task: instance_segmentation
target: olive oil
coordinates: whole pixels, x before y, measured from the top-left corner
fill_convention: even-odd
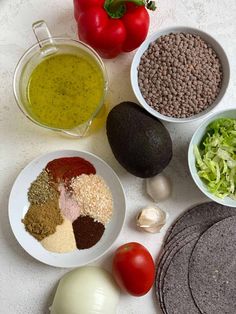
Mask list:
[[[28,111],[33,118],[40,123],[49,127],[61,129],[71,129],[88,121],[99,108],[99,106],[103,100],[104,92],[104,78],[102,70],[96,62],[89,55],[58,54],[47,58],[40,63],[33,71],[30,77],[27,88],[28,102]]]

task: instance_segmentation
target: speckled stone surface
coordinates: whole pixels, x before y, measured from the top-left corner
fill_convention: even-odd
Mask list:
[[[28,121],[18,109],[13,97],[12,84],[13,71],[18,60],[26,49],[36,42],[31,27],[32,22],[41,19],[46,20],[53,34],[76,38],[76,25],[73,18],[73,0],[0,0],[0,144],[0,180],[1,184],[0,197],[0,314],[41,314],[47,313],[58,280],[67,270],[50,267],[33,260],[17,243],[10,229],[7,211],[9,193],[12,185],[19,171],[31,160],[41,154],[58,149],[74,149],[91,151],[105,160],[117,172],[125,188],[127,197],[127,217],[123,232],[107,254],[95,264],[103,266],[109,270],[111,266],[111,259],[112,253],[119,245],[129,241],[137,241],[142,243],[148,248],[155,259],[157,258],[165,232],[174,219],[187,208],[206,199],[194,184],[190,176],[187,165],[187,149],[190,138],[200,122],[183,125],[165,124],[169,130],[174,144],[174,157],[165,172],[171,179],[173,186],[172,197],[158,205],[169,213],[168,223],[159,234],[142,233],[135,228],[134,219],[140,208],[151,202],[144,189],[144,181],[129,174],[121,167],[115,159],[109,147],[104,128],[95,134],[83,140],[69,139],[49,131],[40,128]],[[151,21],[150,34],[156,30],[166,27],[181,25],[197,27],[210,33],[223,45],[229,58],[231,69],[231,81],[226,95],[216,111],[226,108],[236,107],[236,60],[235,56],[236,46],[236,0],[158,0],[158,11],[151,13]],[[109,77],[109,87],[108,100],[111,106],[125,100],[135,101],[135,97],[131,89],[129,74],[133,53],[121,55],[114,60],[105,61]],[[162,313],[155,303],[154,290],[141,298],[136,298],[122,294],[117,314],[158,314]]]

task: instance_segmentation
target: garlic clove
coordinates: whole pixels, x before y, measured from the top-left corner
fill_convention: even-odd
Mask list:
[[[162,174],[158,174],[157,176],[150,178],[149,177],[146,181],[146,188],[147,192],[152,199],[156,202],[161,201],[166,199],[170,196],[171,192],[171,184],[169,180],[166,176]]]
[[[165,225],[167,216],[165,212],[159,208],[158,207],[150,206],[146,206],[148,207],[142,209],[140,213],[137,215],[136,222],[137,226],[143,229],[148,232],[152,233],[156,233],[160,231],[163,226]]]
[[[143,228],[146,232],[153,233],[159,233],[161,228],[163,227],[161,226],[152,226],[154,227]]]

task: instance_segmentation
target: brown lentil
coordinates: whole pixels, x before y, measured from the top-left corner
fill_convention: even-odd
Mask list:
[[[101,238],[104,232],[105,228],[103,224],[94,220],[94,219],[88,216],[80,216],[72,224],[75,237],[76,245],[78,249],[86,249],[91,247],[95,245]]]
[[[59,194],[54,183],[52,181],[47,171],[43,170],[38,176],[35,181],[33,181],[28,191],[28,199],[31,204],[43,204],[47,202],[48,200],[52,200],[58,197]]]
[[[154,109],[164,115],[179,118],[185,118],[199,113],[208,108],[216,99],[220,90],[223,76],[221,63],[216,53],[209,44],[204,41],[200,36],[186,33],[172,33],[161,37],[151,44],[141,57],[138,69],[138,79],[140,90],[146,102]]]
[[[80,205],[81,210],[80,214],[83,216],[89,215],[91,217],[95,220],[103,224],[107,224],[110,220],[112,215],[113,208],[113,204],[112,195],[109,188],[101,176],[97,175],[90,174],[90,175],[83,174],[74,178],[73,178],[71,182],[71,186],[74,192],[77,201]]]
[[[27,231],[35,238],[40,241],[46,237],[54,233],[56,230],[57,225],[63,224],[63,218],[60,212],[57,199],[55,199],[43,204],[31,204],[26,214],[22,220],[25,226],[26,231]]]

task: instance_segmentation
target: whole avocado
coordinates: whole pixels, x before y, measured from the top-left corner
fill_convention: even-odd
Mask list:
[[[113,108],[109,113],[106,124],[107,135],[110,146],[115,157],[122,166],[130,173],[138,177],[146,178],[154,176],[162,172],[169,163],[172,157],[172,142],[169,133],[162,123],[139,106],[132,102],[122,102]]]

